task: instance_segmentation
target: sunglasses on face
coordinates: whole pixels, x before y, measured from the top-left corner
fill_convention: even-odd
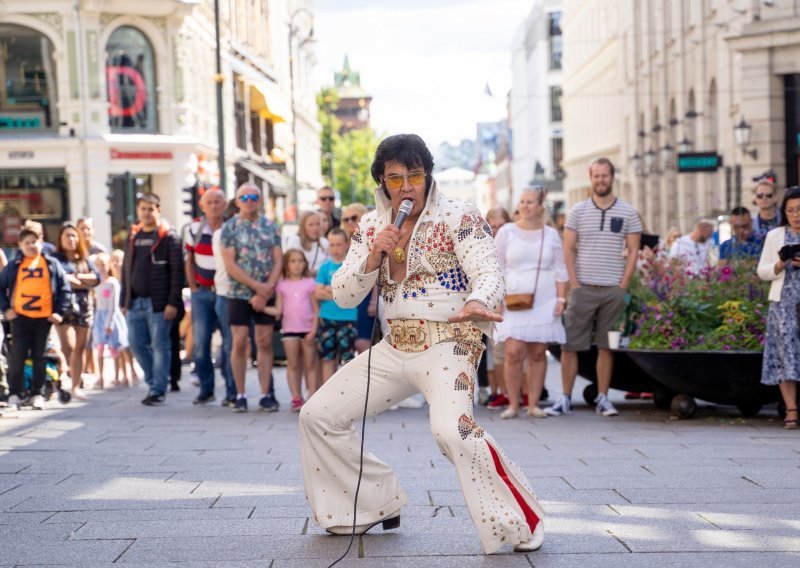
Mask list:
[[[394,174],[384,177],[384,181],[388,189],[395,190],[402,188],[406,179],[409,183],[411,186],[418,186],[424,183],[426,175],[425,172],[413,172],[406,174]]]
[[[334,201],[336,197],[332,196],[322,196],[318,198],[321,201]]]
[[[348,223],[357,221],[358,217],[355,215],[351,216],[342,218],[342,221]]]
[[[260,196],[256,194],[245,194],[240,196],[239,195],[239,200],[244,203],[251,202],[257,202],[260,198]]]
[[[760,193],[756,194],[756,196],[758,199],[762,199],[766,198],[769,199],[773,197],[773,194],[769,194]]]

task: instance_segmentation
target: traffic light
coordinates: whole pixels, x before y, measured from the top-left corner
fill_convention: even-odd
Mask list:
[[[182,192],[186,194],[183,201],[186,207],[184,209],[184,214],[192,219],[194,219],[200,216],[199,201],[199,184],[198,184],[182,188]]]
[[[124,176],[118,175],[113,175],[108,177],[106,184],[109,190],[107,197],[109,204],[109,208],[106,213],[113,219],[118,217],[124,219],[126,215],[126,181]]]

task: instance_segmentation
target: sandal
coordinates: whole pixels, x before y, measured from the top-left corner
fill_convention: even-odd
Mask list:
[[[798,419],[790,419],[786,418],[783,422],[784,426],[784,429],[789,430],[793,430],[798,428]],[[791,412],[798,412],[797,408],[790,409],[786,408],[786,417]]]

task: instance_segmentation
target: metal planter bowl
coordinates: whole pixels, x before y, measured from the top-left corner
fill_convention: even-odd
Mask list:
[[[692,417],[696,408],[692,397],[718,404],[735,406],[746,416],[756,415],[763,405],[774,403],[780,399],[778,387],[764,386],[760,382],[763,353],[759,351],[674,351],[625,349],[618,352],[624,353],[655,380],[667,387],[682,394],[672,405],[673,412],[684,418]]]

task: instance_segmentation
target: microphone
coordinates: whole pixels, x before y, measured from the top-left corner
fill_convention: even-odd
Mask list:
[[[409,199],[404,199],[399,208],[397,216],[394,222],[394,226],[400,229],[410,214],[413,208],[413,201]],[[388,253],[382,252],[381,257],[381,263]]]
[[[413,208],[413,201],[409,199],[404,199],[399,208],[397,217],[396,218],[394,224],[398,229],[400,229],[411,212]]]

